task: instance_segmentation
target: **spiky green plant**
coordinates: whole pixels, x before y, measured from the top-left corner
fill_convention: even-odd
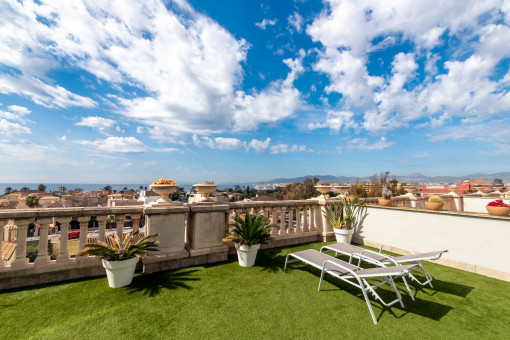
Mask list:
[[[232,241],[241,245],[246,245],[250,246],[256,244],[266,244],[274,239],[270,235],[270,231],[275,226],[268,221],[269,220],[262,215],[251,215],[247,211],[244,220],[239,216],[234,217],[235,224],[233,228],[231,237]]]
[[[356,219],[357,215],[361,209],[365,204],[366,201],[360,201],[358,197],[343,199],[341,203],[335,204],[327,205],[323,213],[324,215],[332,225],[334,228],[347,229],[351,229]]]
[[[437,196],[430,196],[428,200],[428,202],[435,203],[442,203],[443,201],[441,197]]]
[[[340,228],[342,227],[343,219],[343,215],[344,201],[339,202],[341,203],[336,204],[326,205],[325,209],[323,213],[323,214],[330,223],[334,228]]]
[[[79,255],[93,255],[109,261],[120,261],[130,259],[140,255],[144,254],[148,251],[158,251],[158,241],[154,241],[148,240],[159,235],[158,233],[148,235],[136,241],[134,236],[138,234],[138,232],[132,232],[125,234],[123,238],[119,238],[117,234],[109,237],[109,242],[88,243],[84,245],[85,249],[80,252]]]

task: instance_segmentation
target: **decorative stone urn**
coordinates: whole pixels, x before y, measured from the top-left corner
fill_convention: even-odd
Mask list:
[[[425,205],[428,210],[441,211],[444,205],[444,203],[442,202],[425,202]]]
[[[195,184],[193,185],[196,189],[198,193],[202,195],[200,202],[212,202],[212,201],[208,196],[216,191],[217,185],[216,185],[212,183],[198,183],[200,184]]]
[[[327,193],[332,191],[332,186],[328,185],[318,185],[314,187],[316,188],[316,190],[320,193],[321,193],[325,198]]]
[[[341,243],[350,244],[352,239],[352,236],[354,232],[354,229],[347,229],[333,228],[333,229],[337,243]]]
[[[508,216],[510,213],[510,207],[504,207],[490,206],[486,206],[486,208],[489,214],[495,216]]]
[[[390,199],[378,199],[378,204],[382,206],[392,206],[392,200]]]
[[[177,191],[178,185],[176,184],[151,184],[149,187],[161,197],[155,204],[158,205],[172,205],[179,204],[174,202],[168,196]]]

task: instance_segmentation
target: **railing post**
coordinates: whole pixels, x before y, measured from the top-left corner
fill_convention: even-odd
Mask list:
[[[132,222],[132,232],[139,232],[139,226],[141,215],[142,214],[130,214]],[[134,237],[137,242],[140,238],[140,235],[138,234],[134,236]]]
[[[122,241],[123,236],[124,222],[125,218],[125,214],[115,214],[116,230],[117,235]]]
[[[308,232],[310,231],[309,226],[307,219],[307,215],[306,206],[300,206],[299,209],[301,214],[301,209],[303,209],[303,215],[301,216],[303,223],[303,230],[304,232]]]
[[[279,231],[276,226],[278,225],[277,222],[277,211],[276,207],[271,207],[272,224],[276,227],[271,228],[271,236],[273,236],[273,237],[278,235]]]
[[[105,240],[106,225],[108,217],[108,215],[99,215],[95,217],[98,223],[98,241],[104,242]]]
[[[288,206],[288,215],[287,213],[288,221],[288,226],[287,233],[291,234],[295,233],[294,227],[292,219],[292,215],[293,211],[292,206]]]
[[[90,220],[90,216],[80,216],[79,215],[78,220],[80,226],[79,247],[79,252],[81,252],[84,248],[85,243],[87,243],[88,229],[88,224]],[[88,260],[88,256],[81,256],[77,255],[76,258],[78,262],[84,261]]]
[[[15,252],[15,260],[11,264],[11,268],[23,268],[28,264],[29,260],[26,256],[26,249],[27,233],[28,225],[33,219],[20,219],[13,221],[17,227],[17,244]]]
[[[50,257],[48,254],[48,244],[49,226],[51,222],[51,218],[37,218],[37,222],[40,226],[39,231],[40,229],[40,236],[38,249],[38,253],[37,257],[34,262],[34,265],[43,265],[49,263]]]
[[[56,262],[59,263],[68,262],[70,258],[68,251],[68,237],[69,225],[72,219],[72,217],[68,216],[70,217],[58,217],[58,221],[61,225],[60,226],[61,230],[60,233],[60,245],[59,254],[57,255]]]
[[[4,239],[4,228],[8,221],[7,219],[0,219],[0,269],[4,268],[5,266],[5,262],[2,256],[1,257],[2,251],[2,247]]]

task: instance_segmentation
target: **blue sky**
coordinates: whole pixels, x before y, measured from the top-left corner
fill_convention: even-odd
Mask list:
[[[0,154],[2,182],[147,183],[162,176],[182,182],[214,181],[221,182],[254,181],[311,174],[366,176],[388,170],[398,175],[420,172],[427,175],[464,175],[468,173],[510,171],[510,1],[437,1],[433,6],[426,0],[404,1],[291,0],[271,1],[200,0],[148,1],[4,1],[0,2]]]

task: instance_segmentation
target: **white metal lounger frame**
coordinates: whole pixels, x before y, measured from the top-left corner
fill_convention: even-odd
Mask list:
[[[360,276],[354,271],[336,262],[342,262],[345,262],[335,258],[338,261],[334,262],[330,260],[326,260],[321,264],[312,262],[293,253],[289,253],[286,257],[284,271],[286,271],[287,265],[289,263],[297,261],[301,261],[321,270],[321,275],[318,290],[319,292],[321,290],[324,273],[327,273],[362,290],[362,292],[370,313],[374,323],[377,324],[377,320],[374,313],[367,294],[367,290],[373,294],[375,298],[381,302],[385,306],[389,307],[398,302],[403,309],[404,305],[400,293],[399,293],[391,276],[372,275]],[[383,284],[388,284],[397,295],[397,299],[387,303],[378,295],[374,289]],[[385,280],[375,285],[371,285],[364,279],[370,277],[379,277]],[[338,267],[344,271],[346,271],[346,273],[340,275],[334,271],[326,269],[327,263]],[[402,275],[406,275],[409,270],[402,271]],[[295,260],[289,260],[289,256],[295,257]],[[351,279],[355,279],[357,283],[350,280]],[[357,270],[363,270],[359,266]]]
[[[380,261],[364,255],[366,253],[370,254],[371,253],[383,257],[392,264],[396,266],[400,266],[393,258],[388,255],[359,247],[360,253],[353,253],[345,251],[338,249],[333,249],[327,246],[322,246],[319,252],[323,252],[323,249],[327,249],[329,251],[335,252],[335,256],[339,253],[349,256],[349,263],[352,264],[352,259],[357,257],[358,261],[358,267],[362,266],[361,265],[362,259],[369,263],[376,265],[380,267],[386,267],[388,263],[384,263]],[[402,276],[402,279],[409,294],[412,300],[415,301],[415,299],[406,279],[405,276]],[[411,274],[411,270],[407,275],[413,279],[415,277]]]
[[[437,260],[442,257],[443,252],[447,252],[447,250],[439,253],[437,256],[433,257],[426,258],[399,262],[397,257],[390,257],[393,259],[399,264],[406,263],[410,263],[418,265],[418,266],[425,276],[426,280],[423,282],[419,281],[415,276],[410,273],[409,275],[411,279],[423,286],[429,284],[432,289],[433,287],[432,282],[433,278],[425,269],[422,264],[421,260]],[[383,255],[382,251],[385,246],[389,247],[396,248],[406,251],[413,255],[419,255],[408,249],[393,245],[387,244],[383,244],[380,248],[378,254]]]

